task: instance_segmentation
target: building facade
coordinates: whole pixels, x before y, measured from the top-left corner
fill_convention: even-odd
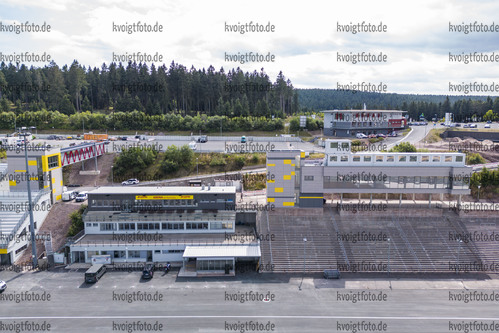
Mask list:
[[[346,193],[365,194],[398,194],[400,198],[405,194],[428,194],[430,198],[434,195],[448,194],[457,196],[459,203],[462,195],[470,194],[469,184],[472,168],[465,165],[465,154],[459,153],[401,153],[379,152],[352,152],[350,140],[326,140],[325,158],[321,159],[307,159],[305,153],[297,150],[272,151],[267,154],[267,170],[272,179],[267,181],[267,201],[274,203],[276,207],[323,207],[325,193],[342,195]]]
[[[343,137],[355,137],[357,133],[362,133],[366,135],[373,134],[389,134],[395,131],[404,129],[407,125],[407,121],[403,114],[407,111],[389,110],[367,110],[329,110],[323,111],[324,115],[324,135],[328,136]]]
[[[88,207],[83,216],[85,230],[83,236],[70,246],[72,262],[89,262],[94,255],[111,255],[112,263],[169,262],[182,263],[183,273],[206,274],[218,273],[233,274],[236,262],[241,261],[257,262],[260,257],[259,241],[255,238],[256,232],[245,214],[240,214],[236,209],[236,188],[232,186],[217,187],[203,186],[197,187],[102,187],[88,193]]]

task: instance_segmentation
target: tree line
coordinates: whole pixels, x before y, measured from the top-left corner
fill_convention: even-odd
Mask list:
[[[42,110],[57,111],[69,115],[84,111],[117,111],[128,112],[136,110],[149,115],[161,115],[171,113],[177,113],[183,116],[193,116],[200,112],[209,116],[243,117],[247,116],[284,117],[299,110],[298,97],[292,83],[280,72],[273,83],[262,67],[260,71],[244,72],[239,68],[226,71],[222,68],[217,72],[213,66],[201,69],[189,68],[174,62],[168,67],[164,64],[158,67],[141,63],[130,62],[126,64],[118,63],[102,64],[101,68],[81,66],[76,60],[69,66],[65,65],[61,68],[53,61],[43,68],[27,67],[26,65],[0,64],[0,111],[13,111],[17,113]]]

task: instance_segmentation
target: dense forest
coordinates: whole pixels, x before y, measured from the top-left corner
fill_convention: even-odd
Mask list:
[[[314,113],[330,109],[361,109],[365,102],[367,109],[397,109],[408,111],[409,118],[418,119],[422,113],[426,119],[442,118],[446,112],[453,112],[456,122],[484,116],[488,110],[493,110],[493,120],[499,113],[499,98],[494,99],[484,96],[454,96],[356,92],[352,92],[323,89],[295,89],[290,81],[280,72],[273,83],[263,69],[249,73],[237,68],[226,71],[222,68],[217,72],[212,65],[207,69],[189,68],[173,61],[169,67],[130,62],[124,65],[120,63],[103,64],[100,69],[82,66],[75,60],[70,66],[64,65],[61,69],[54,61],[42,68],[0,63],[0,129],[12,128],[16,125],[34,125],[49,128],[77,129],[84,123],[88,124],[88,129],[97,129],[206,130],[213,133],[220,127],[235,130],[264,130],[271,131],[283,129],[285,123],[277,120],[293,115]],[[123,116],[132,112],[137,122]],[[320,122],[311,123],[311,128],[322,126]]]
[[[65,64],[61,69],[54,61],[42,68],[28,67],[26,65],[0,64],[0,111],[14,111],[18,113],[43,110],[56,111],[69,115],[83,111],[100,112],[120,111],[127,112],[136,110],[149,115],[162,115],[170,113],[195,116],[200,112],[209,116],[243,117],[247,116],[283,118],[287,115],[298,112],[298,96],[291,83],[281,72],[273,83],[263,69],[259,72],[245,73],[239,68],[225,72],[222,67],[218,72],[211,66],[207,69],[188,68],[172,61],[170,67],[128,62],[126,67],[119,63],[104,64],[99,68],[87,68],[81,65],[75,60],[69,67]]]
[[[464,121],[468,118],[477,117],[483,117],[488,110],[493,110],[495,114],[499,114],[499,98],[494,99],[484,96],[460,96],[426,95],[383,93],[357,92],[354,94],[351,92],[328,89],[297,89],[299,98],[299,103],[303,111],[342,109],[362,109],[365,102],[367,109],[379,109],[383,110],[394,109],[408,111],[409,118],[418,119],[422,113],[426,119],[432,119],[436,114],[438,118],[442,118],[447,111],[453,113],[455,121]]]

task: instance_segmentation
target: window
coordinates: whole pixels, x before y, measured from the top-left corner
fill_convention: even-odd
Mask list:
[[[48,168],[50,169],[55,168],[59,166],[59,163],[58,156],[51,156],[47,158],[48,164]]]
[[[314,180],[314,176],[304,176],[304,180],[307,181],[313,181]]]
[[[456,156],[456,160],[454,161],[458,162],[462,162],[463,160],[463,156]]]
[[[116,224],[114,223],[101,223],[100,226],[100,231],[111,231],[116,230]]]
[[[160,228],[160,227],[159,223],[137,223],[137,230],[159,230]]]
[[[440,156],[433,156],[432,162],[440,162]]]
[[[417,156],[410,156],[410,160],[408,161],[413,162],[417,162]]]
[[[140,251],[135,251],[129,250],[128,253],[128,257],[131,258],[140,258]]]
[[[330,148],[334,148],[337,149],[338,147],[338,142],[331,142],[330,144]]]
[[[383,156],[382,155],[378,155],[377,157],[376,155],[376,162],[383,162]]]
[[[394,162],[394,156],[392,155],[388,156],[387,157],[387,162]]]
[[[333,162],[337,162],[337,156],[330,156],[330,161]]]
[[[360,162],[361,158],[360,160],[360,156],[353,156],[353,162]]]
[[[344,141],[341,145],[341,146],[343,150],[347,150],[349,147],[349,143],[345,142]]]
[[[348,162],[348,156],[341,156],[341,162]]]
[[[399,156],[399,157],[398,161],[401,162],[406,162],[406,157],[404,154],[403,156]]]
[[[90,227],[93,225],[90,223],[86,223],[86,227]]]
[[[452,162],[452,156],[445,156],[445,162]]]
[[[429,162],[429,156],[422,156],[422,157],[421,161],[424,162]]]
[[[162,229],[165,230],[184,230],[184,223],[162,223]]]
[[[364,156],[364,162],[371,162],[371,156]]]
[[[119,230],[135,230],[135,223],[119,223],[118,226],[119,226]]]

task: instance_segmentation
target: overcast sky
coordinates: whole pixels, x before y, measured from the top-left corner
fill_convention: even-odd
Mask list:
[[[218,70],[222,67],[226,70],[239,67],[246,72],[263,69],[274,80],[280,70],[297,88],[337,88],[337,84],[364,82],[387,84],[387,92],[404,93],[464,95],[449,91],[449,84],[476,82],[486,84],[499,83],[499,63],[449,63],[449,51],[453,54],[480,52],[489,55],[493,52],[499,53],[499,32],[468,33],[449,32],[449,25],[474,22],[499,25],[499,1],[383,1],[333,1],[329,0],[291,1],[274,0],[238,1],[216,0],[212,1],[190,0],[145,1],[101,0],[88,1],[64,0],[23,0],[21,6],[18,0],[4,0],[0,6],[0,21],[5,24],[26,22],[51,25],[51,33],[20,33],[0,32],[0,53],[7,54],[30,52],[50,54],[58,65],[71,64],[75,58],[82,65],[98,67],[113,60],[113,53],[120,54],[137,52],[159,54],[168,67],[173,60],[187,67],[204,68],[212,65]],[[381,52],[387,56],[387,63],[345,63],[337,61],[337,52],[344,54],[363,52],[377,54]],[[387,24],[387,33],[357,33],[337,32],[337,24],[362,23]],[[163,26],[163,33],[133,33],[113,32],[113,25],[140,22],[153,25],[157,22]],[[249,33],[243,34],[225,31],[225,24],[247,23],[252,22],[275,25],[275,32]],[[242,64],[225,60],[225,53],[233,55],[239,52],[270,53],[276,57],[274,62],[250,62]],[[495,93],[469,93],[475,95],[499,95]],[[47,63],[32,63],[43,67]]]

